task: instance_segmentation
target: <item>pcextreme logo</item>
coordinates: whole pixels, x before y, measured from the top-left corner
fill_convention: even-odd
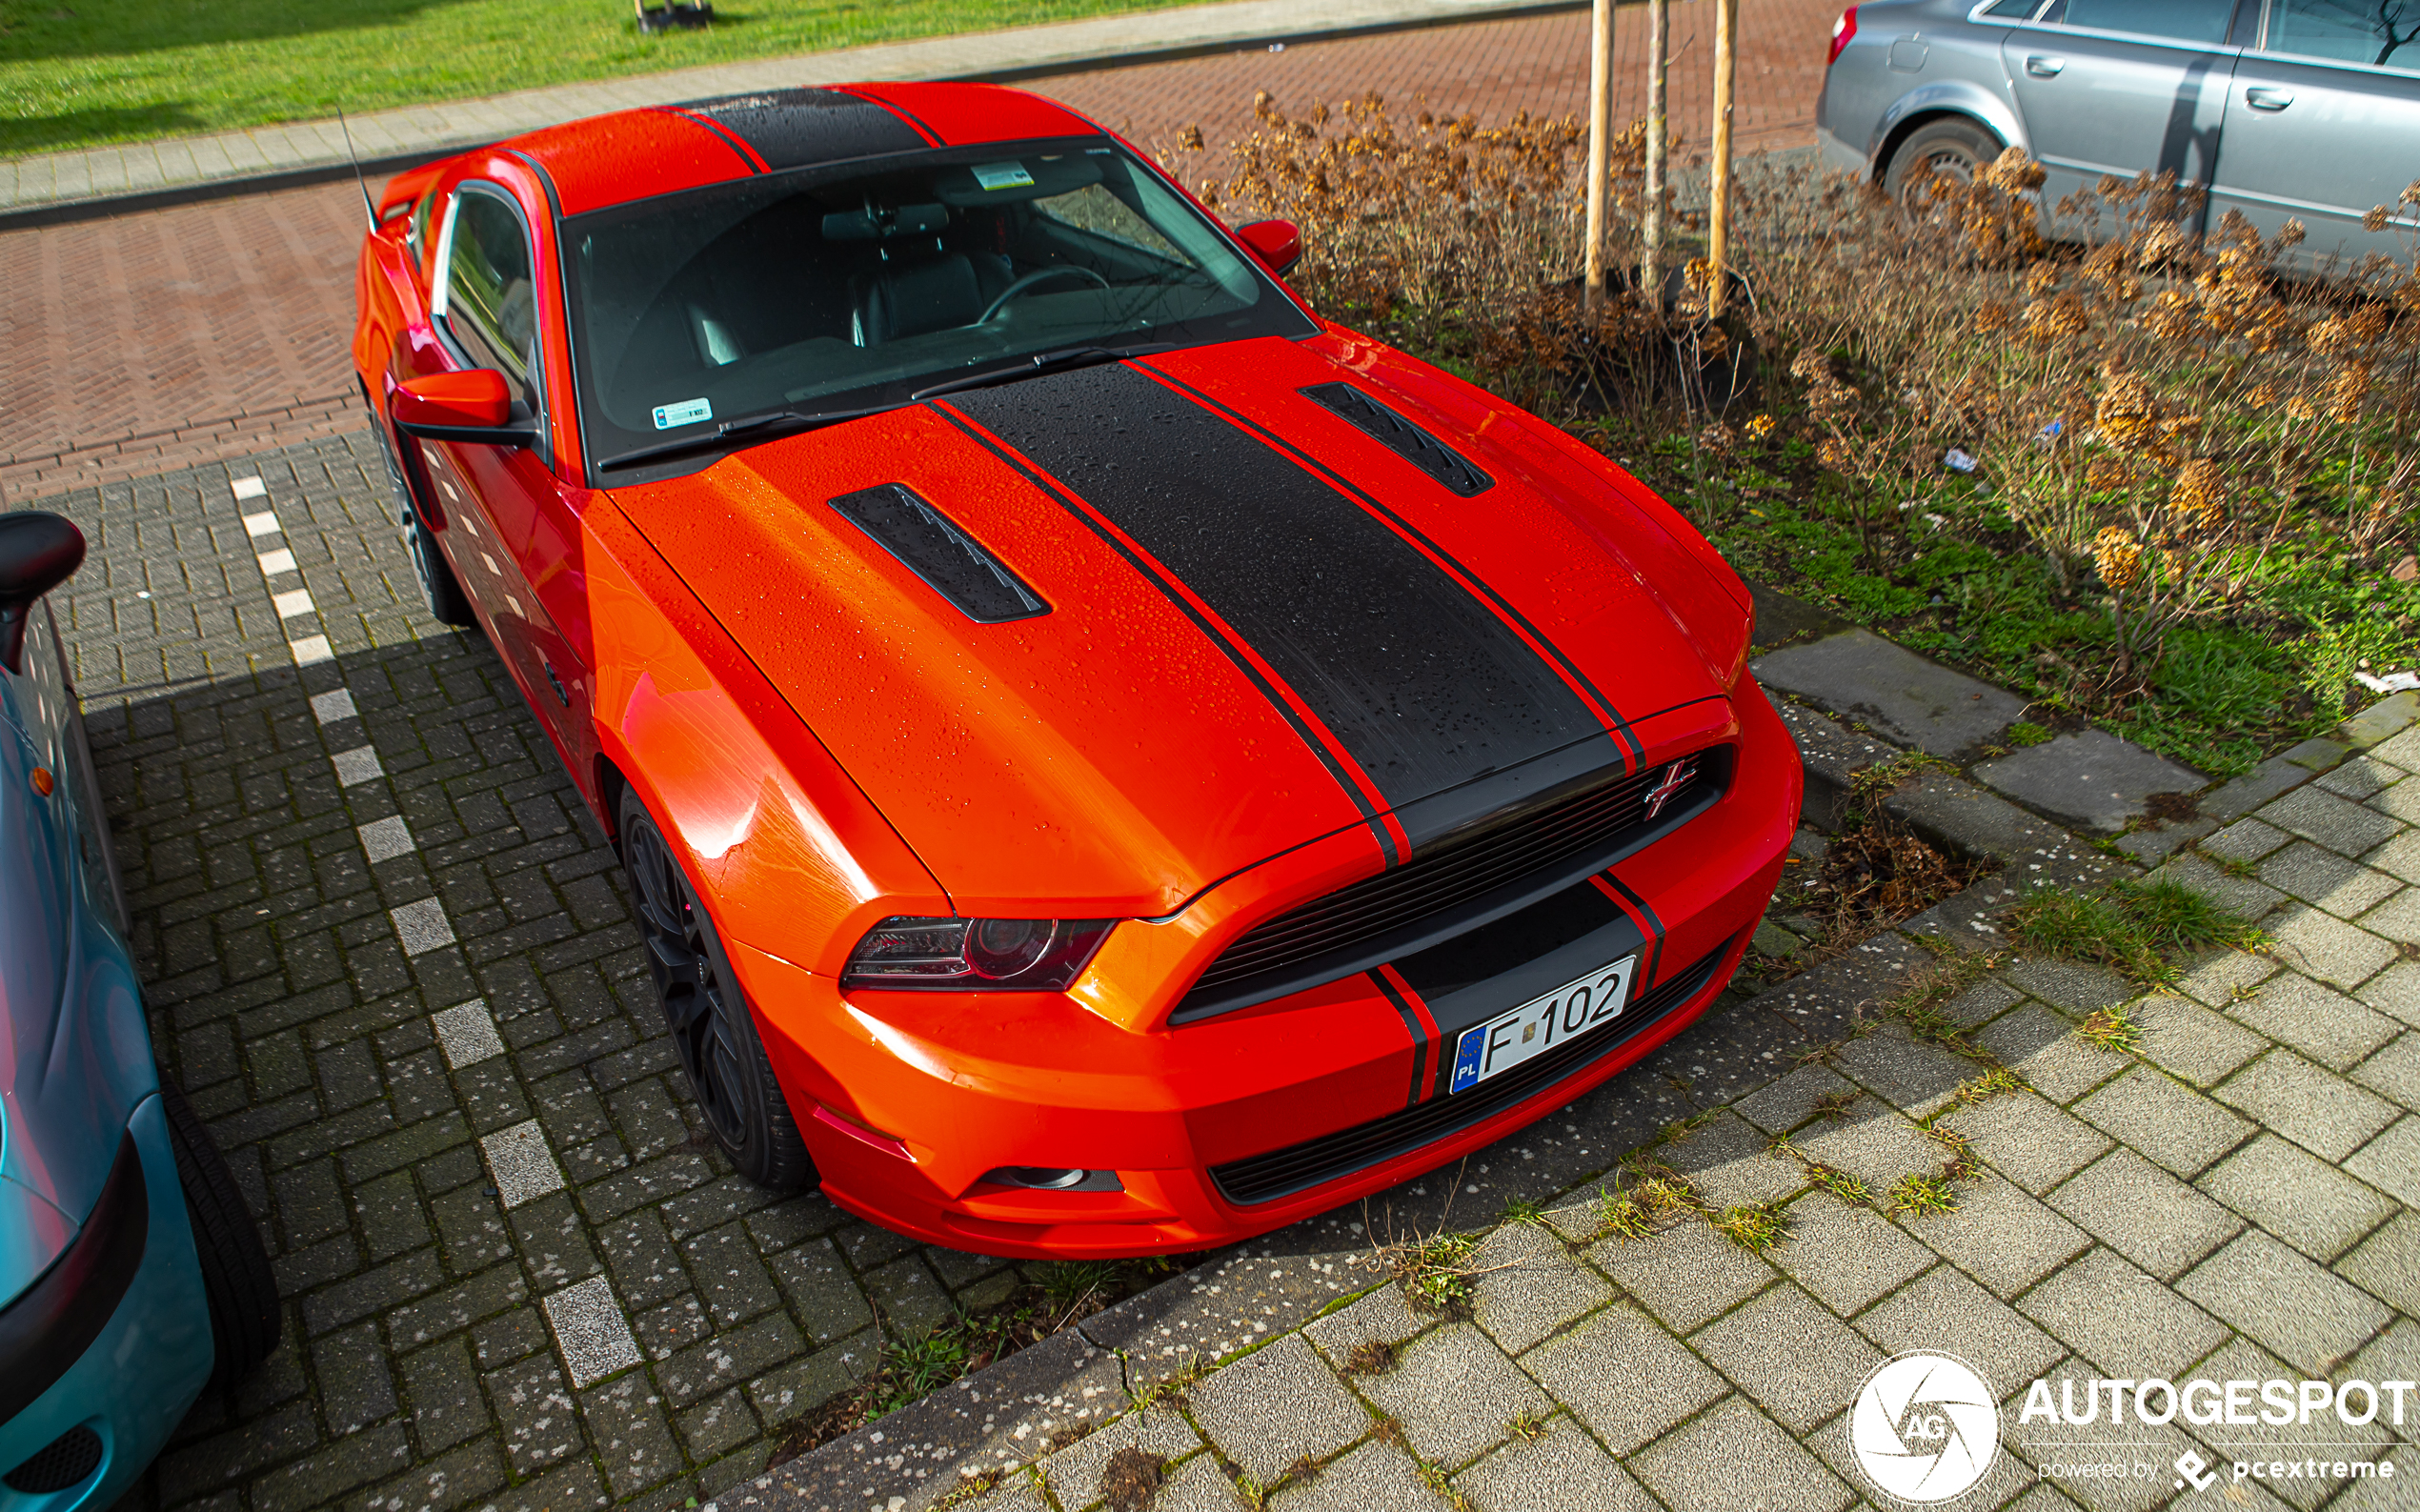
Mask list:
[[[1850,1445],[1862,1470],[1878,1490],[1899,1502],[1921,1504],[1946,1501],[1968,1490],[1987,1474],[1998,1454],[2000,1422],[1995,1397],[1978,1371],[1962,1360],[1942,1352],[1918,1350],[1892,1357],[1869,1375],[1855,1400],[1850,1421]]]

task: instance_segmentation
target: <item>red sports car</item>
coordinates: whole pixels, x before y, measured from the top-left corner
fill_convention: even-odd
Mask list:
[[[1674,511],[1583,445],[1480,390],[1315,315],[1282,281],[1299,241],[1280,221],[1229,232],[1132,147],[1064,107],[1005,88],[901,84],[745,95],[595,117],[480,150],[395,180],[361,252],[354,360],[405,493],[403,527],[437,618],[485,628],[627,865],[669,1027],[705,1122],[739,1171],[937,1243],[1001,1255],[1108,1256],[1200,1249],[1271,1229],[1461,1157],[1596,1086],[1686,1025],[1725,984],[1770,894],[1801,804],[1799,758],[1744,664],[1753,615],[1743,583]]]

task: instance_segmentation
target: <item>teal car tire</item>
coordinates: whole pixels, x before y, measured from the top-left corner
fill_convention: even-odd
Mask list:
[[[221,1152],[174,1083],[162,1079],[160,1094],[207,1295],[214,1351],[211,1388],[223,1391],[243,1380],[275,1349],[282,1326],[274,1273],[246,1204]]]

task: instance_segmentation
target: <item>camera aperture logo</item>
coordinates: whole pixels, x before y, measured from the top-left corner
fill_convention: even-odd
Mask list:
[[[1978,1371],[1956,1357],[1934,1351],[1910,1351],[1888,1360],[1868,1376],[1855,1400],[1850,1421],[1850,1445],[1865,1476],[1885,1494],[1903,1502],[1931,1503],[1956,1497],[1980,1482],[1992,1466],[1999,1448],[2000,1423],[1996,1400]]]

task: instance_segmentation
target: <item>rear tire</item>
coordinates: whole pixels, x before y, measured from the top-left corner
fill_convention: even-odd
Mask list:
[[[1921,126],[1898,146],[1886,167],[1884,188],[1891,202],[1908,206],[1911,196],[1921,194],[1935,175],[1946,174],[1962,183],[1969,183],[2005,150],[1998,138],[1973,121],[1961,117],[1943,117]]]
[[[790,1195],[817,1187],[818,1175],[757,1034],[752,1011],[706,910],[698,903],[662,829],[632,788],[622,789],[617,824],[624,863],[633,881],[637,922],[677,1057],[709,1133],[741,1176],[771,1190]]]
[[[274,1274],[255,1225],[220,1151],[175,1084],[163,1078],[159,1087],[171,1141],[199,1260],[215,1347],[211,1388],[223,1391],[238,1383],[267,1358],[278,1342],[282,1320]]]

